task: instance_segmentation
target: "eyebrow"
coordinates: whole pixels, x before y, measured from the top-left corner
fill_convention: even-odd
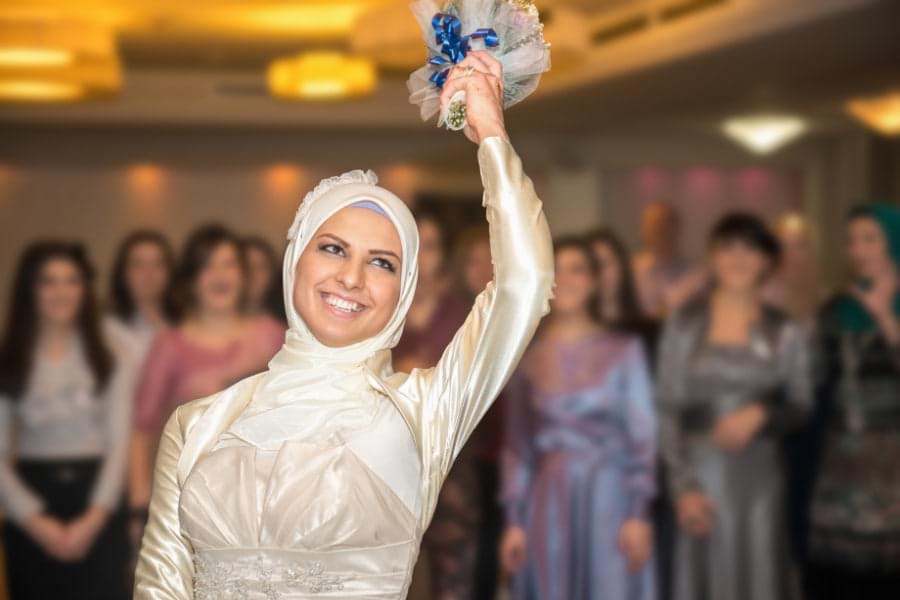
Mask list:
[[[401,258],[392,250],[372,249],[368,251],[370,255],[385,255],[394,257],[398,262],[402,263]],[[352,246],[350,243],[335,235],[330,233],[323,233],[316,237],[318,238],[325,237],[330,237],[338,242],[348,248]]]

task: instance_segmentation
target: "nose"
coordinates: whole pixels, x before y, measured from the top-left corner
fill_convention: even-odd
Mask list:
[[[364,286],[364,264],[358,261],[352,260],[346,260],[336,275],[336,280],[347,290],[360,289]]]

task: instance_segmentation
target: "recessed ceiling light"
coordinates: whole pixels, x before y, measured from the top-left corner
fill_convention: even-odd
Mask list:
[[[38,80],[0,80],[0,100],[26,102],[49,102],[73,100],[80,98],[83,94],[83,89],[79,86],[71,83],[54,81]]]
[[[270,92],[277,97],[289,100],[332,100],[360,96],[370,93],[377,83],[376,71],[372,61],[364,58],[352,57],[339,52],[308,52],[307,53],[274,61],[269,67],[267,77]]]
[[[722,123],[722,130],[726,135],[752,152],[763,155],[771,153],[783,147],[803,134],[808,128],[806,121],[800,117],[791,115],[769,114],[758,114],[731,118]]]
[[[895,91],[884,95],[852,99],[846,104],[846,110],[854,117],[868,127],[885,136],[895,136],[900,135],[900,91]]]

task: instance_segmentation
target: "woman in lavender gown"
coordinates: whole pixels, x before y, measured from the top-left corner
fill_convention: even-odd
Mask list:
[[[556,288],[550,316],[522,361],[507,390],[507,438],[503,454],[503,500],[508,518],[500,550],[503,567],[514,573],[513,596],[518,599],[563,600],[649,600],[655,597],[652,556],[652,531],[646,511],[654,493],[655,418],[650,379],[639,339],[603,328],[596,317],[596,264],[588,246],[579,240],[567,240],[556,244]]]

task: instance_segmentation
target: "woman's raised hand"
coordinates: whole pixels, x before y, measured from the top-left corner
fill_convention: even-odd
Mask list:
[[[504,95],[502,69],[501,63],[486,51],[470,51],[463,60],[453,68],[442,90],[441,99],[442,115],[456,91],[464,91],[466,98],[466,115],[467,123],[463,131],[468,139],[479,145],[486,137],[498,136],[508,140],[503,117],[503,103]]]

